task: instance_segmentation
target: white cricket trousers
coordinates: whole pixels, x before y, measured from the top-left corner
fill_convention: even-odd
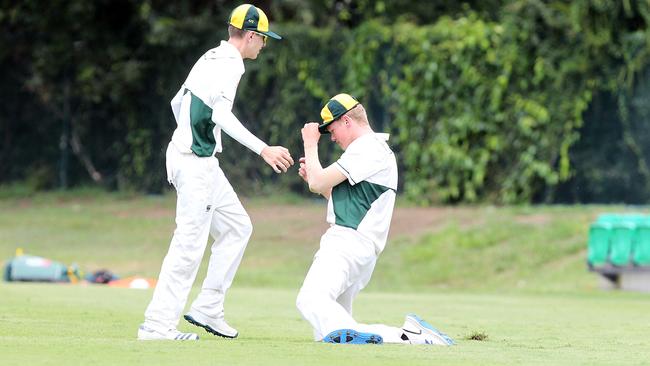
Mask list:
[[[145,312],[145,325],[164,330],[177,327],[180,317],[197,274],[209,236],[213,238],[207,274],[200,293],[191,306],[193,311],[197,311],[210,318],[216,319],[224,317],[224,297],[234,278],[252,231],[252,225],[249,217],[220,167],[217,159],[213,157],[198,157],[194,154],[180,153],[171,142],[166,152],[168,180],[174,185],[177,192],[176,226],[167,255],[163,261],[158,281],[151,301]]]
[[[352,329],[357,331],[378,334],[383,337],[384,342],[391,343],[405,343],[400,337],[403,332],[400,328],[392,327],[381,324],[362,324],[355,321],[352,316],[352,304],[355,297],[369,282],[376,263],[377,257],[374,244],[353,229],[336,225],[332,225],[321,238],[320,247],[315,256],[296,301],[296,306],[304,318],[312,325],[315,340],[320,341],[331,332],[340,329]]]

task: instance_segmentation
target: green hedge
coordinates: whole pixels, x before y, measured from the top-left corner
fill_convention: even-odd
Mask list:
[[[639,87],[636,76],[648,66],[650,9],[647,2],[603,0],[552,1],[518,0],[495,2],[496,10],[474,12],[470,6],[453,7],[452,16],[427,16],[436,23],[415,25],[408,17],[379,20],[357,19],[346,27],[336,23],[323,27],[287,23],[274,25],[286,38],[279,42],[271,40],[257,61],[248,61],[235,104],[235,113],[250,129],[267,142],[287,146],[296,158],[301,157],[300,126],[319,117],[319,110],[328,97],[343,91],[357,96],[365,105],[376,130],[390,132],[400,167],[400,192],[419,203],[480,202],[504,203],[553,201],[559,183],[589,184],[599,165],[589,141],[603,141],[602,136],[620,128],[619,140],[631,160],[619,169],[635,167],[644,187],[637,197],[650,197],[650,179],[643,146],[650,144],[639,119],[645,115],[629,108]],[[1,42],[14,45],[0,52],[0,64],[6,71],[0,78],[7,86],[0,115],[5,142],[0,158],[13,164],[0,166],[0,182],[25,181],[40,189],[57,186],[61,129],[66,120],[103,178],[101,184],[114,188],[156,192],[165,188],[164,151],[175,125],[168,103],[198,56],[227,35],[223,23],[214,21],[225,17],[226,8],[199,10],[183,5],[154,6],[151,2],[126,1],[127,7],[119,7],[110,2],[54,2],[46,6],[34,0],[0,8]],[[295,170],[286,175],[276,175],[261,159],[224,136],[225,149],[220,161],[240,193],[281,188],[307,193]],[[585,132],[585,116],[594,95],[611,94],[622,123],[595,135]],[[90,181],[80,160],[70,156],[69,177],[71,186]],[[322,141],[321,160],[331,162],[341,153],[333,144]],[[577,153],[571,155],[582,133],[586,138]],[[57,16],[40,18],[40,11]],[[76,22],[57,22],[70,17]]]
[[[248,64],[249,70],[241,84],[236,110],[243,120],[254,122],[250,127],[272,142],[287,145],[297,157],[301,155],[299,129],[305,121],[317,119],[320,107],[329,96],[342,91],[358,96],[366,106],[376,130],[391,132],[401,171],[400,186],[410,199],[423,203],[486,201],[500,203],[529,202],[552,199],[554,187],[572,177],[577,162],[571,162],[570,150],[578,140],[584,114],[594,94],[603,90],[626,91],[616,80],[621,74],[634,75],[647,64],[647,54],[636,53],[634,63],[628,62],[628,51],[646,43],[646,38],[637,38],[637,43],[616,39],[602,40],[603,31],[575,21],[568,15],[591,12],[592,8],[542,8],[536,2],[522,3],[499,23],[485,21],[473,13],[454,19],[442,16],[434,25],[419,26],[409,23],[388,24],[369,20],[355,29],[317,30],[288,25],[280,29],[288,36],[286,41],[271,44],[260,60]],[[259,170],[260,162],[249,161],[232,173],[241,174],[239,183],[258,182],[274,177],[270,169]],[[294,190],[305,191],[296,175],[274,178]],[[321,157],[331,162],[340,152],[323,143]],[[257,109],[247,109],[246,101],[262,99]],[[231,157],[242,156],[243,148],[233,147]]]

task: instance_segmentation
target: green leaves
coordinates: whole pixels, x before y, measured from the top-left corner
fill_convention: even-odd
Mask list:
[[[611,154],[604,154],[603,139],[583,135],[584,150],[575,147],[586,127],[583,116],[599,93],[611,93],[623,123],[602,130],[619,137],[613,143],[627,149],[632,162],[619,165],[621,176],[631,165],[644,180],[650,180],[643,147],[649,144],[645,133],[643,105],[631,106],[638,78],[650,61],[650,6],[647,1],[585,0],[570,1],[490,0],[440,4],[404,0],[348,2],[319,0],[299,2],[302,6],[271,4],[275,27],[286,39],[269,43],[255,62],[248,61],[235,104],[235,113],[249,129],[269,143],[287,146],[298,158],[302,153],[299,129],[306,121],[318,121],[323,102],[336,93],[349,92],[363,101],[375,130],[392,133],[391,143],[400,164],[400,191],[419,203],[482,202],[510,203],[549,200],[555,187],[576,175],[600,177],[607,174],[594,171],[577,173],[575,168],[600,169]],[[0,62],[8,72],[0,78],[12,90],[21,91],[4,98],[4,122],[14,130],[24,125],[37,125],[41,130],[27,131],[25,140],[37,139],[49,149],[37,164],[55,165],[60,157],[57,143],[66,109],[77,133],[101,172],[118,186],[155,191],[164,186],[163,151],[175,125],[167,104],[198,56],[227,36],[223,22],[230,9],[205,2],[159,4],[151,1],[88,2],[56,0],[45,8],[37,1],[24,1],[0,8],[1,40],[13,47],[0,48]],[[227,168],[240,190],[269,181],[296,191],[306,191],[298,175],[277,176],[237,143],[226,143],[222,161],[237,160],[238,164]],[[322,143],[320,156],[326,165],[342,153],[331,144]],[[11,142],[2,156],[28,156],[28,149]],[[28,172],[31,163],[26,158],[16,163]],[[30,105],[37,105],[48,113],[37,113]],[[16,167],[12,178],[24,176]],[[69,96],[60,92],[68,86]],[[594,111],[592,120],[601,117]],[[25,97],[28,90],[34,100]]]
[[[387,24],[374,21],[367,21],[353,31],[355,47],[348,49],[343,60],[347,67],[346,83],[351,88],[362,89],[360,95],[385,108],[370,114],[372,120],[389,120],[401,162],[404,190],[409,198],[423,203],[491,200],[500,203],[530,202],[542,187],[551,188],[571,177],[570,150],[579,137],[578,130],[583,125],[582,116],[594,92],[611,83],[617,72],[602,74],[602,63],[614,70],[625,70],[612,63],[648,65],[641,37],[626,36],[623,43],[610,37],[618,33],[616,15],[620,8],[611,1],[598,2],[580,1],[568,7],[559,2],[513,1],[511,7],[504,7],[501,22],[491,22],[470,11],[457,18],[441,17],[433,25],[417,26],[410,23]],[[624,47],[632,57],[609,52]],[[578,34],[575,29],[591,34]],[[388,71],[389,77],[380,77]]]

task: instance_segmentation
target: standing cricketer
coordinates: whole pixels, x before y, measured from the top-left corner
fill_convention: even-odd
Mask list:
[[[269,30],[268,18],[262,10],[247,3],[236,8],[231,14],[228,27],[229,39],[200,57],[171,103],[177,126],[166,153],[167,175],[177,192],[176,228],[167,254],[164,260],[152,299],[145,313],[145,320],[138,330],[138,340],[198,340],[198,334],[178,332],[177,326],[202,259],[208,236],[214,237],[207,273],[201,291],[184,318],[192,324],[204,328],[208,333],[234,339],[239,333],[227,324],[224,318],[224,297],[233,280],[252,231],[252,222],[220,167],[215,154],[222,151],[221,138],[222,131],[260,156],[278,173],[286,171],[294,163],[288,150],[280,146],[268,146],[244,127],[231,111],[239,81],[245,70],[243,59],[256,59],[268,38],[282,39],[279,35]]]
[[[398,179],[398,174],[395,156],[387,144],[388,134],[375,134],[368,121],[364,107],[354,98],[347,94],[339,94],[330,99],[321,110],[322,124],[308,122],[302,129],[305,157],[301,158],[299,174],[309,185],[311,191],[322,195],[328,199],[327,218],[330,227],[321,238],[320,245],[297,298],[296,304],[303,317],[312,325],[316,341],[359,344],[374,343],[395,343],[451,345],[455,342],[414,314],[407,314],[404,325],[400,328],[377,324],[370,325],[358,323],[352,318],[352,303],[354,298],[369,282],[378,256],[385,247],[394,206]],[[321,166],[318,155],[318,142],[321,134],[330,134],[331,139],[345,151],[336,162],[325,168]]]

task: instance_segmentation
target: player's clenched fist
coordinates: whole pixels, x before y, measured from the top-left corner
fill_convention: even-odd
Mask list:
[[[289,150],[281,146],[267,146],[262,150],[261,154],[260,154],[267,164],[273,168],[276,173],[286,172],[288,168],[294,164],[294,162],[289,152]]]
[[[303,128],[301,129],[302,137],[305,146],[317,145],[321,135],[318,129],[319,124],[314,122],[310,122],[305,124]]]

